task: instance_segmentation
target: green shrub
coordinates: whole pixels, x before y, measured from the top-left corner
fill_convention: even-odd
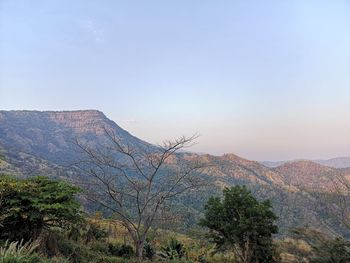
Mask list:
[[[116,256],[120,257],[129,258],[133,256],[134,255],[134,251],[133,248],[129,245],[121,244],[123,245],[118,244],[114,244],[110,243],[109,246],[109,250],[110,254]]]
[[[103,229],[99,226],[93,223],[89,223],[91,224],[88,224],[88,229],[85,235],[85,242],[88,243],[94,240],[99,241],[97,240],[101,240],[107,237],[108,236],[108,232],[107,231]]]
[[[155,250],[149,240],[146,240],[146,241],[143,248],[143,255],[144,259],[147,259],[153,261],[153,259],[156,253]]]
[[[173,260],[174,259],[180,259],[184,256],[185,252],[183,244],[174,238],[172,238],[169,243],[166,247],[162,247],[160,252],[159,255],[161,258]]]
[[[59,241],[59,249],[63,256],[67,258],[68,259],[70,263],[86,263],[91,261],[89,260],[95,257],[94,253],[84,246],[76,243],[70,240],[65,240],[63,239]]]
[[[23,258],[24,257],[11,256],[7,256],[0,258],[0,262],[3,263],[39,263],[43,262],[39,257],[37,254],[33,254]]]
[[[112,256],[101,255],[99,256],[93,261],[90,263],[124,263],[129,262],[124,259],[126,258],[123,258]],[[132,263],[131,261],[130,263]]]
[[[8,262],[8,263],[13,262],[13,263],[20,262],[25,262],[31,258],[35,249],[38,247],[38,243],[34,243],[26,242],[28,243],[23,243],[23,239],[21,242],[15,241],[17,242],[10,242],[6,241],[4,245],[0,248],[0,261],[1,263]]]
[[[19,242],[10,242],[10,244],[7,240],[4,245],[0,248],[0,263],[52,263],[56,262],[59,263],[59,262],[63,263],[65,261],[59,260],[60,261],[54,260],[56,261],[47,260],[42,258],[36,253],[34,253],[34,250],[38,247],[38,243],[36,242],[32,243],[28,242],[27,243],[23,243],[23,241]]]
[[[110,254],[109,244],[105,242],[94,242],[89,245],[89,246],[92,251],[95,251],[106,255],[110,255],[111,253]]]

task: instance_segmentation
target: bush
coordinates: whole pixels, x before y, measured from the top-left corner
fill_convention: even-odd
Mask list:
[[[144,259],[147,259],[153,261],[153,259],[156,253],[155,250],[149,240],[146,240],[145,245],[144,243],[143,254]]]
[[[32,254],[34,250],[38,247],[38,243],[34,243],[26,242],[28,243],[23,243],[23,239],[21,242],[10,242],[10,244],[7,240],[4,245],[0,249],[0,258],[12,258],[10,257],[16,258],[20,260],[25,258]]]
[[[172,238],[169,243],[166,247],[162,247],[160,252],[159,255],[161,258],[173,260],[176,259],[180,259],[184,256],[185,252],[183,244],[177,240],[173,238]]]
[[[94,242],[89,245],[89,246],[93,252],[94,251],[107,255],[110,255],[111,253],[110,254],[109,244],[105,242],[101,242],[102,241],[98,242]]]
[[[38,247],[38,243],[34,243],[26,242],[28,243],[23,243],[23,241],[19,242],[13,242],[9,243],[7,240],[4,245],[0,249],[0,263],[48,263],[53,261],[51,261],[42,259],[38,254],[34,253],[34,250]]]
[[[134,255],[134,251],[133,248],[129,245],[121,244],[123,245],[118,244],[114,244],[110,243],[109,246],[109,250],[110,254],[116,256],[120,257],[129,258],[133,256]]]
[[[24,258],[15,256],[7,256],[0,258],[0,263],[45,263],[37,254],[33,254]],[[48,262],[50,261],[45,261]]]
[[[99,226],[93,223],[89,223],[91,224],[88,224],[88,229],[85,235],[85,242],[88,243],[94,240],[101,240],[107,237],[108,235],[107,231],[103,229]]]
[[[123,258],[112,256],[101,255],[97,257],[90,263],[126,263],[127,261]],[[129,262],[131,263],[134,261]]]
[[[84,246],[82,246],[72,241],[68,240],[60,240],[59,243],[59,249],[63,256],[64,256],[68,259],[70,263],[84,263],[91,262],[90,260],[95,258],[96,255],[94,253]]]

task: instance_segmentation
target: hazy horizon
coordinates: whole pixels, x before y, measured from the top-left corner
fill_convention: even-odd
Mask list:
[[[101,111],[123,128],[138,137],[152,143],[159,143],[165,139],[197,133],[201,136],[192,151],[216,154],[233,153],[248,159],[263,161],[273,161],[299,159],[325,159],[350,155],[350,2],[346,1],[205,1],[149,1],[145,2],[129,1],[1,1],[0,6],[0,110],[73,110],[96,109]]]

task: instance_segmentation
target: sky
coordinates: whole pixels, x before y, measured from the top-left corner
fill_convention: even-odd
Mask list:
[[[323,0],[256,0],[228,1],[182,0],[154,1],[70,0],[42,1],[0,0],[0,110],[64,110],[97,109],[102,111],[119,125],[138,137],[152,143],[157,143],[184,135],[200,134],[197,144],[190,150],[218,155],[232,153],[254,160],[281,160],[301,158],[320,159],[342,156],[350,156],[350,1]]]

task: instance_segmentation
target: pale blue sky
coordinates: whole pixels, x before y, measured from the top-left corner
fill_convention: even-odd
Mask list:
[[[201,133],[199,144],[192,150],[217,154],[231,152],[254,160],[275,160],[299,158],[325,158],[346,155],[350,156],[350,1],[318,0],[283,1],[279,0],[206,1],[202,0],[115,1],[63,0],[52,1],[0,0],[0,109],[66,110],[73,109],[99,109],[121,126],[140,138],[155,143],[184,134]]]

